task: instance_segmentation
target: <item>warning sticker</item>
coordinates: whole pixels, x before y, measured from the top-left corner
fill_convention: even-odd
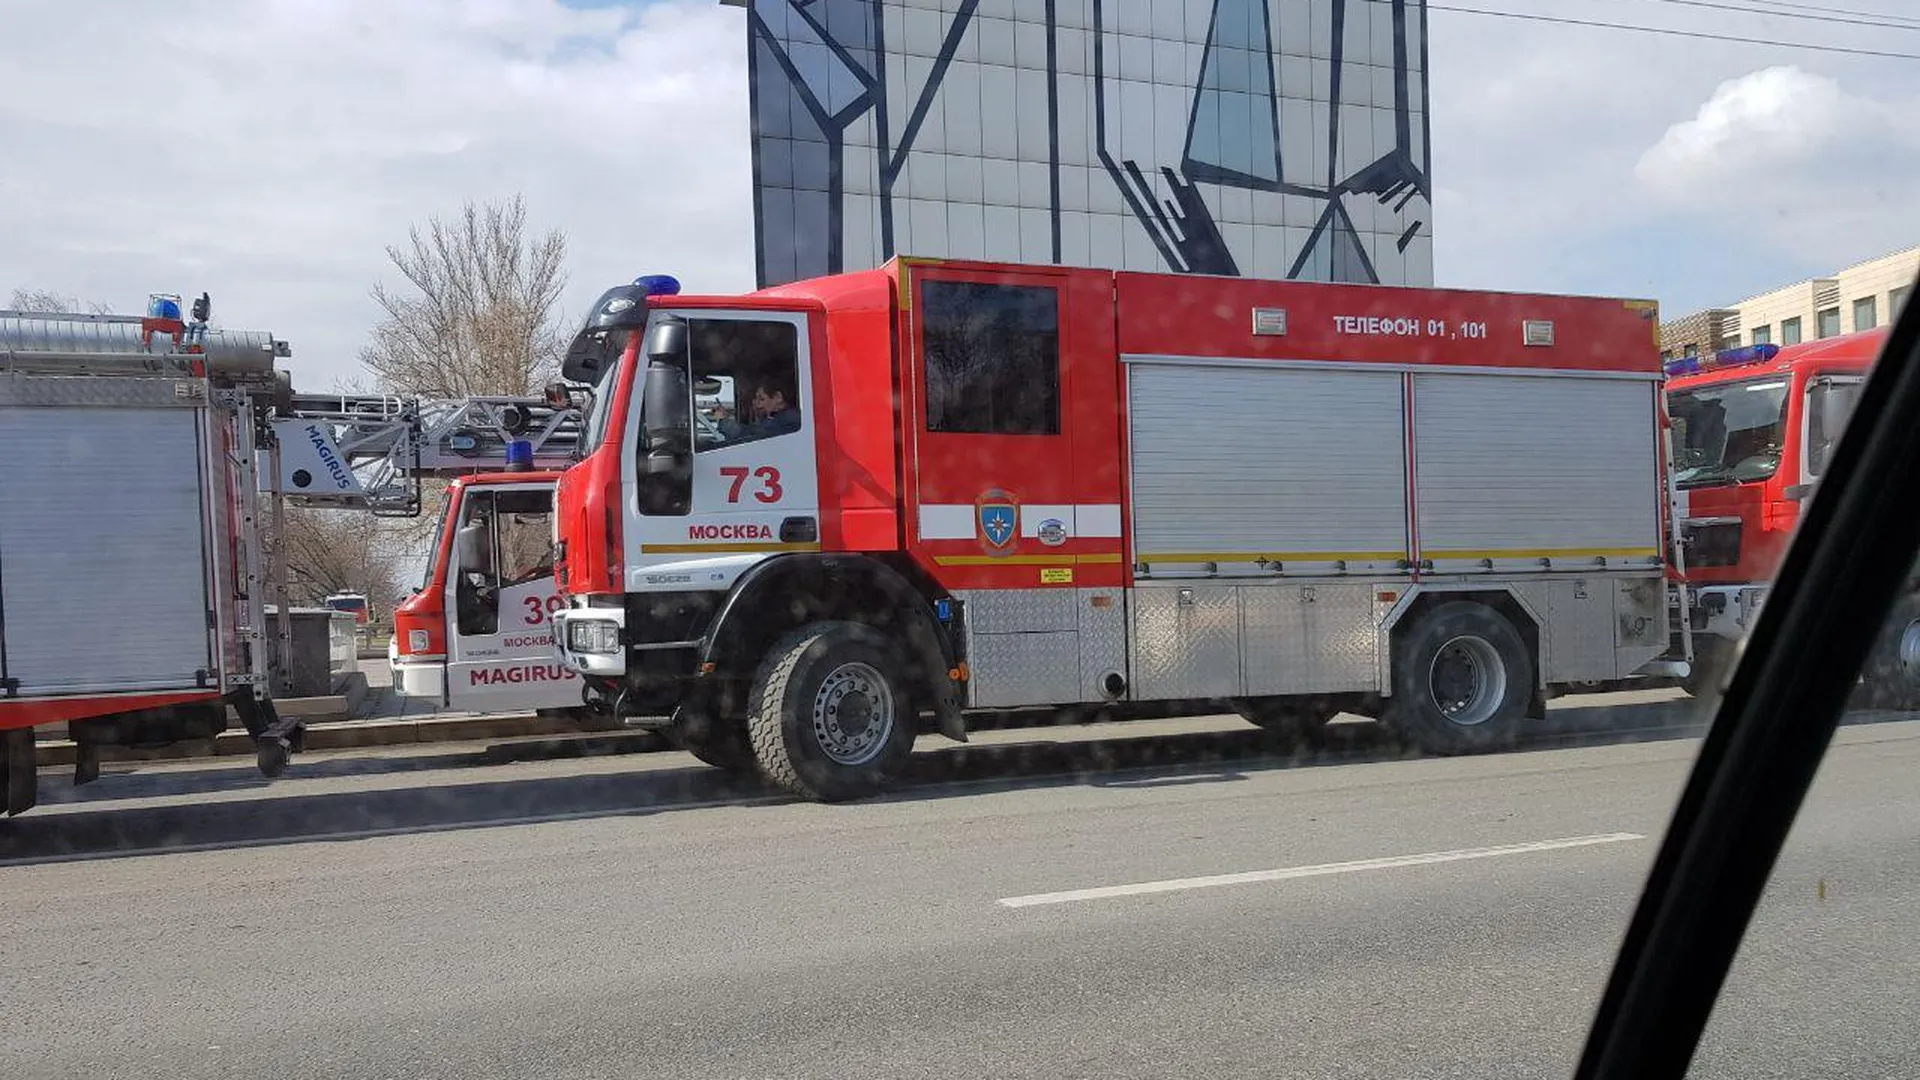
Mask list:
[[[1074,579],[1074,570],[1070,567],[1048,567],[1040,569],[1040,583],[1045,584],[1071,584]]]

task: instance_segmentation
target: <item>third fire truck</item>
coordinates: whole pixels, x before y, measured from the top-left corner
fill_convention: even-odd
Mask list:
[[[1821,478],[1871,366],[1886,343],[1887,331],[1880,329],[1785,346],[1766,344],[1669,362],[1667,396],[1673,427],[1673,474],[1693,635],[1694,665],[1687,685],[1695,692],[1712,692],[1727,673],[1755,618],[1800,517],[1800,509]],[[1911,702],[1920,679],[1920,602],[1907,597],[1865,674],[1871,698],[1890,704]]]
[[[843,799],[880,789],[902,765],[921,723],[963,740],[970,711],[1103,704],[1224,701],[1260,725],[1310,729],[1345,709],[1378,716],[1415,745],[1446,754],[1504,747],[1558,688],[1684,671],[1669,655],[1661,371],[1650,302],[1303,283],[899,259],[885,266],[733,296],[685,296],[648,277],[603,295],[570,350],[566,374],[596,387],[578,463],[563,473],[556,498],[557,639],[591,699],[627,718],[672,712],[682,738],[810,798]]]

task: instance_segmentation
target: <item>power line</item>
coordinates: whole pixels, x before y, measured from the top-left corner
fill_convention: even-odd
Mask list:
[[[1750,2],[1771,8],[1789,9],[1823,14],[1861,16],[1895,20],[1920,24],[1920,19],[1885,12],[1835,8],[1819,5],[1789,2],[1785,0],[1750,0]]]
[[[1796,19],[1836,24],[1907,30],[1920,30],[1920,26],[1909,23],[1884,21],[1884,17],[1871,19],[1840,17],[1844,15],[1865,15],[1874,13],[1854,12],[1842,13],[1828,9],[1819,14],[1790,11],[1767,11],[1743,5],[1709,0],[1651,0],[1657,2],[1678,6],[1725,11],[1784,19]]]
[[[1782,48],[1884,58],[1920,60],[1920,53],[1865,49],[1832,45],[1824,45],[1621,23],[1456,6],[1429,2],[1427,10],[1477,15],[1515,20],[1621,30],[1676,37],[1778,47]]]

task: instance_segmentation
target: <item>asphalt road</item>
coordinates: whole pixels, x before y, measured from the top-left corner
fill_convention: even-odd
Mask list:
[[[664,754],[563,761],[339,755],[305,762],[305,776],[263,788],[228,770],[161,767],[103,779],[88,799],[57,803],[0,828],[0,1076],[783,1077],[1566,1076],[1647,864],[1698,742],[1686,702],[1572,703],[1530,750],[1476,759],[1415,759],[1353,725],[1322,752],[1294,752],[1218,720],[995,734],[980,746],[923,752],[913,786],[889,799],[835,807],[792,803]],[[1887,720],[1843,729],[1753,930],[1699,1062],[1699,1076],[1920,1076],[1920,722]]]

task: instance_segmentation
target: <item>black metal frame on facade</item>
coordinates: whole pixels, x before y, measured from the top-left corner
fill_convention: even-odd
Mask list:
[[[1303,0],[1212,0],[1207,37],[1189,108],[1187,133],[1178,164],[1143,165],[1115,155],[1107,138],[1108,0],[1092,0],[1095,160],[1169,267],[1182,272],[1237,275],[1242,269],[1196,185],[1203,183],[1326,200],[1318,220],[1287,274],[1376,283],[1378,275],[1343,200],[1368,195],[1400,212],[1415,196],[1431,199],[1430,171],[1414,158],[1410,57],[1407,35],[1410,6],[1419,10],[1422,146],[1431,147],[1425,0],[1331,0],[1328,165],[1323,187],[1285,180],[1272,35],[1274,6]],[[870,111],[873,119],[880,258],[896,255],[896,186],[978,10],[980,0],[962,0],[947,24],[925,84],[916,89],[897,141],[891,136],[898,104],[890,100],[884,0],[753,0],[748,15],[750,106],[752,111],[756,274],[762,286],[790,279],[770,266],[770,254],[811,251],[821,273],[844,270],[846,128]],[[1237,172],[1193,157],[1194,133],[1206,95],[1221,90],[1207,85],[1221,37],[1223,7],[1235,15],[1256,14],[1267,31],[1259,51],[1266,62],[1265,111],[1272,116],[1274,165],[1272,177]],[[1341,82],[1348,10],[1355,3],[1391,5],[1394,42],[1394,147],[1348,177],[1339,177]],[[797,130],[791,111],[798,104],[825,150],[825,215],[819,222],[800,222],[797,209],[788,215],[789,236],[769,236],[766,201],[771,191],[797,196],[798,184],[767,186],[766,146],[774,140],[817,141]],[[1057,0],[1043,0],[1046,61],[1050,251],[1054,262],[1062,260],[1059,25]],[[835,111],[787,53],[793,38],[776,32],[760,11],[775,4],[781,9],[780,23],[819,41],[860,85],[860,91]],[[766,93],[783,82],[788,116],[785,130],[769,133],[762,124]],[[1403,253],[1427,223],[1416,219],[1396,239]],[[1169,198],[1157,196],[1149,170],[1164,182]],[[796,163],[791,146],[785,148],[790,173]]]

